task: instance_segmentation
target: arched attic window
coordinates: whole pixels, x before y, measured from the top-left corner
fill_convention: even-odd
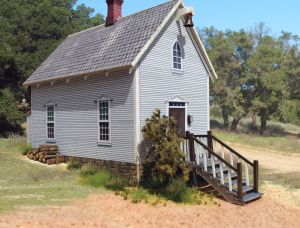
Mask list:
[[[180,70],[182,70],[182,53],[181,48],[178,42],[175,42],[174,46],[173,47],[173,69]]]

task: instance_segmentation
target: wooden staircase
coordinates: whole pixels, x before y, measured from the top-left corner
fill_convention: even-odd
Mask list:
[[[259,192],[258,185],[258,180],[259,168],[258,161],[250,161],[239,153],[216,137],[212,135],[210,130],[207,135],[195,135],[190,132],[186,132],[185,140],[182,145],[182,149],[186,157],[187,162],[189,162],[196,177],[199,176],[204,180],[227,201],[235,204],[242,205],[260,198],[263,194]],[[197,185],[197,178],[194,178],[193,184]]]

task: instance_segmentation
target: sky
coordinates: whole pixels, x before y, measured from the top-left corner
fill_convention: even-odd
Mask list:
[[[260,22],[264,22],[272,35],[280,35],[281,31],[287,31],[300,36],[300,0],[184,0],[184,5],[193,7],[196,13],[194,20],[194,24],[199,28],[213,26],[220,30],[231,29],[229,30],[250,29]],[[167,0],[124,0],[123,9],[123,16],[125,16],[162,3],[167,2]],[[84,4],[87,6],[94,8],[96,13],[100,13],[106,17],[107,11],[106,0],[78,0],[78,4]]]

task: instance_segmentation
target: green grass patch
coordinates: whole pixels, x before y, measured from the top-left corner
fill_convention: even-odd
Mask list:
[[[111,174],[108,172],[104,170],[96,170],[98,169],[93,166],[94,165],[88,164],[84,166],[83,166],[80,172],[81,179],[81,183],[85,185],[89,185],[94,187],[97,188],[104,188],[109,190],[118,191],[124,190],[129,184],[128,185],[128,180],[122,177],[115,175]]]
[[[224,141],[248,145],[256,147],[265,148],[273,150],[282,152],[283,153],[300,153],[300,140],[298,137],[292,136],[264,136],[251,134],[235,133],[221,130],[217,129],[213,129],[213,134],[217,136],[219,138]]]
[[[76,159],[72,158],[67,162],[67,169],[72,170],[80,169],[81,167],[80,163],[76,160]]]
[[[300,189],[300,172],[295,172],[281,173],[277,173],[272,170],[265,169],[261,169],[261,176],[262,184],[265,184],[269,182],[291,188]]]
[[[54,205],[67,203],[74,199],[87,196],[93,189],[78,184],[78,171],[70,171],[61,167],[53,166],[49,167],[37,164],[33,164],[30,162],[25,160],[25,157],[21,155],[22,150],[27,144],[24,138],[9,139],[0,139],[0,212],[8,211],[22,207],[44,205]]]

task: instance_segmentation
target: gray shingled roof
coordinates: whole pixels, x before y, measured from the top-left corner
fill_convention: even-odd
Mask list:
[[[123,18],[116,22],[113,26],[107,27],[103,25],[99,26],[68,36],[65,40],[36,70],[26,81],[24,84],[30,84],[42,81],[60,78],[70,76],[88,73],[116,68],[129,66],[161,24],[178,0],[174,0],[166,3],[137,13]]]

